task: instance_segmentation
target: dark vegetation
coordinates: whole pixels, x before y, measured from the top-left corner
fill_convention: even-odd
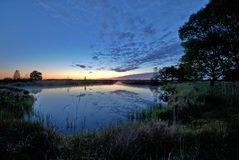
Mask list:
[[[59,139],[57,134],[52,130],[44,128],[41,124],[28,122],[24,120],[24,117],[29,115],[33,112],[32,107],[34,101],[33,97],[29,95],[29,92],[15,88],[3,86],[0,86],[0,155],[1,159],[46,159],[50,156],[53,156],[54,152],[55,145]]]
[[[33,80],[42,80],[42,73],[35,70],[34,71],[30,73],[30,79]]]
[[[6,119],[19,118],[23,118],[25,113],[29,114],[27,115],[31,114],[32,111],[33,97],[32,97],[28,95],[28,91],[23,91],[19,89],[15,88],[0,86],[0,114],[1,112],[0,119],[1,121]]]
[[[121,80],[122,84],[129,85],[159,85],[164,84],[162,82],[158,81],[157,82],[150,80]]]
[[[230,0],[230,2],[225,0],[211,0],[207,6],[196,13],[192,14],[187,22],[180,28],[179,32],[179,36],[182,41],[182,45],[185,53],[182,57],[178,65],[174,66],[165,67],[158,70],[156,67],[154,70],[155,74],[152,80],[156,81],[159,79],[163,81],[167,81],[176,79],[180,82],[185,81],[194,81],[203,80],[207,79],[210,80],[210,85],[213,86],[217,80],[222,80],[230,81],[239,82],[239,14],[238,10],[239,6],[239,1],[235,0]]]

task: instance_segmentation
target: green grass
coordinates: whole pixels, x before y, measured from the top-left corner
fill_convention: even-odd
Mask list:
[[[162,104],[157,104],[157,105],[149,107],[145,109],[142,109],[137,111],[133,111],[129,112],[127,116],[128,120],[134,122],[134,121],[141,122],[146,122],[162,120],[168,120],[170,117],[170,108],[168,107],[163,107]]]
[[[209,84],[205,83],[199,83],[181,84],[176,86],[175,89],[174,94],[169,101],[169,105],[172,111],[174,111],[173,117],[174,116],[173,120],[177,122],[188,123],[195,119],[201,119],[212,120],[217,119],[229,122],[231,116],[238,114],[239,108],[239,84],[227,83],[224,82],[216,84],[213,88],[209,88]]]
[[[25,121],[24,118],[25,115],[29,115],[33,113],[33,109],[32,107],[34,100],[33,96],[30,96],[28,92],[26,91],[15,88],[3,86],[0,86],[0,155],[1,159],[48,159],[51,157],[56,157],[58,150],[58,145],[60,141],[59,135],[53,130],[48,129],[39,123],[34,123]]]
[[[15,88],[0,86],[0,120],[11,119],[22,119],[26,114],[30,115],[32,112],[32,107],[34,100],[34,98],[27,93],[29,92],[22,90],[18,90],[20,89]]]

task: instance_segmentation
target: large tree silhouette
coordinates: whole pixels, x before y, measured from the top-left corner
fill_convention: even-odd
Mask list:
[[[42,73],[35,70],[34,71],[30,73],[30,79],[37,80],[42,80]]]
[[[235,0],[211,0],[207,6],[203,9],[196,13],[190,16],[189,22],[187,22],[180,28],[179,33],[180,38],[182,41],[182,45],[185,50],[185,54],[182,58],[183,63],[187,64],[188,69],[192,68],[194,72],[193,74],[198,77],[202,76],[206,76],[210,77],[211,81],[211,85],[213,86],[215,81],[221,76],[225,74],[225,73],[234,80],[239,81],[239,74],[238,70],[239,64],[239,11],[238,13],[239,5],[239,1]]]

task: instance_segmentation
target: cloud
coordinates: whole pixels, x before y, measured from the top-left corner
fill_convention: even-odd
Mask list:
[[[153,25],[149,25],[147,26],[143,29],[143,33],[144,32],[146,36],[152,36],[156,34],[156,31],[153,27]]]
[[[105,70],[107,68],[103,67],[101,67],[99,68],[95,69],[99,71],[101,70]]]
[[[101,65],[104,65],[104,68],[108,68],[110,70],[118,72],[125,72],[134,70],[139,69],[142,65],[149,64],[156,65],[154,64],[162,65],[167,64],[169,60],[171,60],[173,64],[174,63],[178,60],[182,54],[182,49],[179,41],[172,41],[166,42],[158,40],[158,41],[131,43],[127,43],[122,45],[120,43],[116,46],[112,46],[108,49],[108,53],[101,54],[97,54],[97,61],[100,61]]]
[[[50,4],[49,4],[47,0],[37,0],[37,3],[46,10],[51,10],[52,8]]]
[[[121,40],[127,40],[132,41],[135,35],[133,33],[129,32],[123,32],[118,34],[118,39]]]
[[[73,64],[69,66],[74,67],[78,67],[84,69],[88,68],[84,65],[80,64],[75,63],[77,64]]]
[[[95,55],[91,58],[94,60],[99,60],[99,59],[97,55]]]
[[[52,14],[52,16],[61,19],[68,24],[77,28],[76,30],[85,35],[92,35],[91,37],[89,47],[92,51],[91,57],[93,62],[93,65],[96,70],[110,70],[118,72],[125,72],[139,69],[145,65],[153,65],[157,64],[162,65],[166,64],[170,62],[175,63],[183,53],[178,36],[178,28],[182,25],[192,12],[198,10],[203,2],[187,0],[180,0],[177,3],[173,0],[130,1],[126,0],[115,1],[103,0],[83,0],[57,1],[37,0],[39,5]],[[81,64],[74,64],[73,66],[88,70],[94,68]],[[204,3],[209,0],[203,0]]]
[[[75,64],[76,67],[79,67],[85,69],[87,67],[85,65]]]
[[[96,43],[97,50],[94,50],[92,58],[95,62],[98,61],[104,68],[118,72],[125,72],[138,69],[147,64],[148,65],[166,65],[170,61],[175,64],[183,53],[177,33],[178,28],[180,25],[176,23],[175,18],[178,19],[179,15],[185,15],[185,12],[179,11],[180,7],[185,8],[185,5],[178,5],[173,1],[161,0],[163,1],[151,1],[152,3],[145,2],[134,4],[126,2],[127,6],[122,5],[122,7],[130,8],[129,10],[125,8],[124,12],[117,11],[116,14],[108,15],[109,17],[113,17],[107,25],[107,30],[101,32],[104,40],[100,39],[98,47]],[[174,16],[174,9],[179,12]],[[130,11],[134,8],[136,9],[134,13]]]
[[[140,68],[136,66],[118,66],[120,67],[112,68],[110,70],[118,72],[124,72],[134,70]]]
[[[169,31],[165,33],[159,38],[162,39],[166,39],[171,37],[172,35],[173,37],[174,32],[170,31]]]

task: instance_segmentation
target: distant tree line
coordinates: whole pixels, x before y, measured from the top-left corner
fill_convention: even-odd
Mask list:
[[[192,80],[190,77],[190,74],[186,72],[186,71],[182,65],[180,63],[180,65],[165,67],[161,68],[163,69],[158,69],[156,66],[154,69],[153,77],[151,79],[152,83],[154,81],[162,80],[161,81],[165,82],[172,81],[170,82],[176,81],[180,82]]]
[[[179,81],[192,80],[196,80],[209,79],[212,87],[219,78],[225,80],[230,81],[239,82],[239,11],[238,13],[239,5],[239,1],[235,0],[225,1],[227,0],[211,0],[205,7],[196,13],[191,15],[189,19],[179,30],[179,36],[182,41],[182,45],[185,53],[180,60],[178,65],[176,66],[165,67],[158,70],[157,74],[155,73],[151,80],[159,79],[166,81],[177,79]]]
[[[13,79],[9,78],[4,78],[4,80],[42,80],[42,73],[35,70],[31,72],[29,77],[27,77],[27,75],[23,78],[21,78],[21,75],[19,70],[16,70],[13,75]]]

